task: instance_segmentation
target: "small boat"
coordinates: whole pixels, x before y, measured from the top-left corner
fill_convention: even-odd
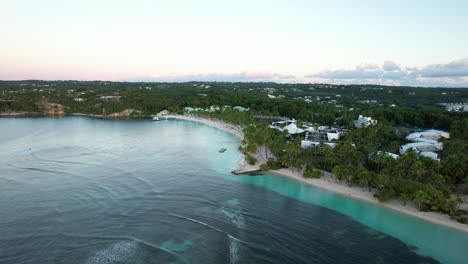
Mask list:
[[[222,148],[217,152],[222,153],[224,153],[227,149],[226,148]]]
[[[152,118],[152,121],[159,121],[160,120],[159,117],[156,116]]]

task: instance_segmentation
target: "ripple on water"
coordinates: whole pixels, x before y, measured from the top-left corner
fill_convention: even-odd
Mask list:
[[[35,123],[43,123],[49,133],[39,132],[40,138],[30,139],[0,144],[0,227],[0,263],[155,263],[191,262],[196,263],[306,263],[310,262],[323,263],[432,263],[431,259],[419,257],[415,254],[434,248],[423,243],[438,245],[443,263],[463,263],[465,239],[433,228],[428,234],[414,231],[420,224],[407,228],[391,214],[377,211],[385,221],[418,239],[408,242],[421,248],[406,245],[394,238],[367,228],[350,217],[325,208],[355,212],[360,215],[368,215],[369,211],[358,202],[351,202],[283,178],[266,175],[262,177],[234,177],[229,173],[241,156],[237,149],[238,139],[202,125],[170,122],[162,123],[63,118],[65,119],[34,119]],[[222,146],[228,149],[223,155],[217,152]],[[26,151],[33,145],[28,141],[35,141],[31,154]],[[91,234],[83,237],[75,234]]]
[[[172,239],[165,241],[161,246],[161,248],[171,252],[183,252],[192,247],[193,243],[192,241],[188,240],[184,240],[180,242],[176,242]]]

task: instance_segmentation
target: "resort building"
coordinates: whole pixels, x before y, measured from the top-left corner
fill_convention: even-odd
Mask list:
[[[296,126],[296,120],[292,119],[293,120],[280,121],[276,122],[272,122],[270,126],[269,127],[273,129],[275,129],[279,131],[286,131],[291,135],[297,134],[301,134],[305,132],[305,130]]]
[[[447,111],[458,112],[468,112],[468,103],[441,103],[439,104],[445,107]]]
[[[240,106],[235,106],[234,105],[233,110],[236,110],[240,112],[245,112],[250,110],[251,109]]]
[[[416,142],[414,143],[409,143],[401,146],[400,149],[400,154],[402,155],[408,151],[408,150],[412,150],[418,153],[425,152],[436,152],[440,150],[442,150],[443,146],[442,143],[436,143],[436,144],[425,142]]]
[[[418,132],[409,134],[406,138],[408,140],[412,141],[416,141],[417,139],[421,139],[438,140],[442,138],[450,139],[450,135],[449,133],[444,131],[436,130],[430,129],[432,130],[427,130],[423,132]]]
[[[433,159],[437,161],[440,161],[439,157],[438,159],[438,154],[434,152],[420,152],[419,155],[422,156],[427,157]]]
[[[412,133],[407,136],[406,139],[412,142],[401,146],[400,149],[400,154],[403,154],[410,149],[416,152],[421,156],[427,157],[435,160],[440,161],[437,152],[443,149],[443,143],[437,141],[442,138],[448,139],[450,138],[450,134],[444,131],[431,129],[421,132]]]
[[[360,115],[359,116],[357,120],[354,120],[354,124],[356,128],[367,127],[370,125],[372,125],[377,124],[377,120],[370,118],[372,117],[367,117]]]
[[[303,140],[302,139],[301,144],[302,149],[304,149],[312,147],[316,147],[320,146],[321,142],[317,141]],[[327,145],[333,148],[336,146],[336,143],[330,142],[323,142],[323,145]]]
[[[378,151],[374,153],[369,155],[369,158],[372,159],[374,157],[390,157],[396,160],[398,160],[400,156],[397,154],[396,154],[389,152],[382,151]]]

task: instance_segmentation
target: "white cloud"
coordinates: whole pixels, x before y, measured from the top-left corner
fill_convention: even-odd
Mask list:
[[[445,86],[468,87],[468,58],[454,61],[445,64],[435,64],[419,68],[413,67],[405,67],[403,68],[393,61],[385,61],[381,67],[376,67],[372,64],[361,64],[352,69],[325,70],[314,74],[306,75],[305,78],[320,78],[323,82],[338,83],[363,83],[386,84],[392,83],[400,85],[423,86]]]
[[[131,81],[148,81],[171,82],[177,82],[200,81],[207,81],[230,82],[298,82],[295,75],[284,74],[264,72],[259,72],[243,71],[245,72],[231,73],[216,73],[194,74],[178,75],[180,74],[166,75],[157,75],[135,78]]]
[[[387,60],[388,61],[384,61],[383,67],[382,67],[384,71],[396,71],[400,70],[400,66],[398,66],[395,62]]]
[[[416,71],[416,75],[417,74],[423,77],[430,77],[428,78],[437,77],[468,77],[468,58],[459,60],[453,61],[447,64],[437,64],[429,65],[421,69]]]

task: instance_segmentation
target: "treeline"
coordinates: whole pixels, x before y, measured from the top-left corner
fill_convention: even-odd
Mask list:
[[[41,81],[26,81],[10,82],[0,81],[0,111],[4,112],[25,111],[38,112],[37,102],[42,101],[63,104],[66,113],[80,113],[97,115],[119,112],[129,108],[141,111],[145,115],[152,115],[164,110],[181,113],[185,107],[196,107],[207,108],[213,105],[243,106],[258,114],[291,117],[325,125],[335,124],[347,127],[352,126],[352,121],[360,114],[367,115],[379,120],[386,120],[392,125],[414,126],[428,128],[450,129],[452,119],[460,120],[467,115],[463,113],[450,113],[436,106],[438,101],[456,97],[457,103],[468,99],[468,89],[448,89],[378,86],[361,85],[357,86],[314,84],[238,83],[211,82],[207,83],[194,82],[184,83],[164,83],[88,82],[66,81],[49,82]],[[398,97],[398,106],[392,108],[387,105],[357,103],[363,98],[373,98],[378,94],[380,99]],[[323,101],[304,102],[304,96],[309,96],[314,100],[315,96],[321,97]],[[121,96],[118,100],[106,100],[99,97],[109,95]],[[286,96],[281,99],[269,99],[267,93]],[[324,102],[327,97],[338,100],[337,105]],[[416,92],[418,96],[408,96],[408,93]],[[76,97],[84,101],[77,102]],[[412,100],[423,100],[417,103]],[[267,88],[275,89],[270,92]]]

